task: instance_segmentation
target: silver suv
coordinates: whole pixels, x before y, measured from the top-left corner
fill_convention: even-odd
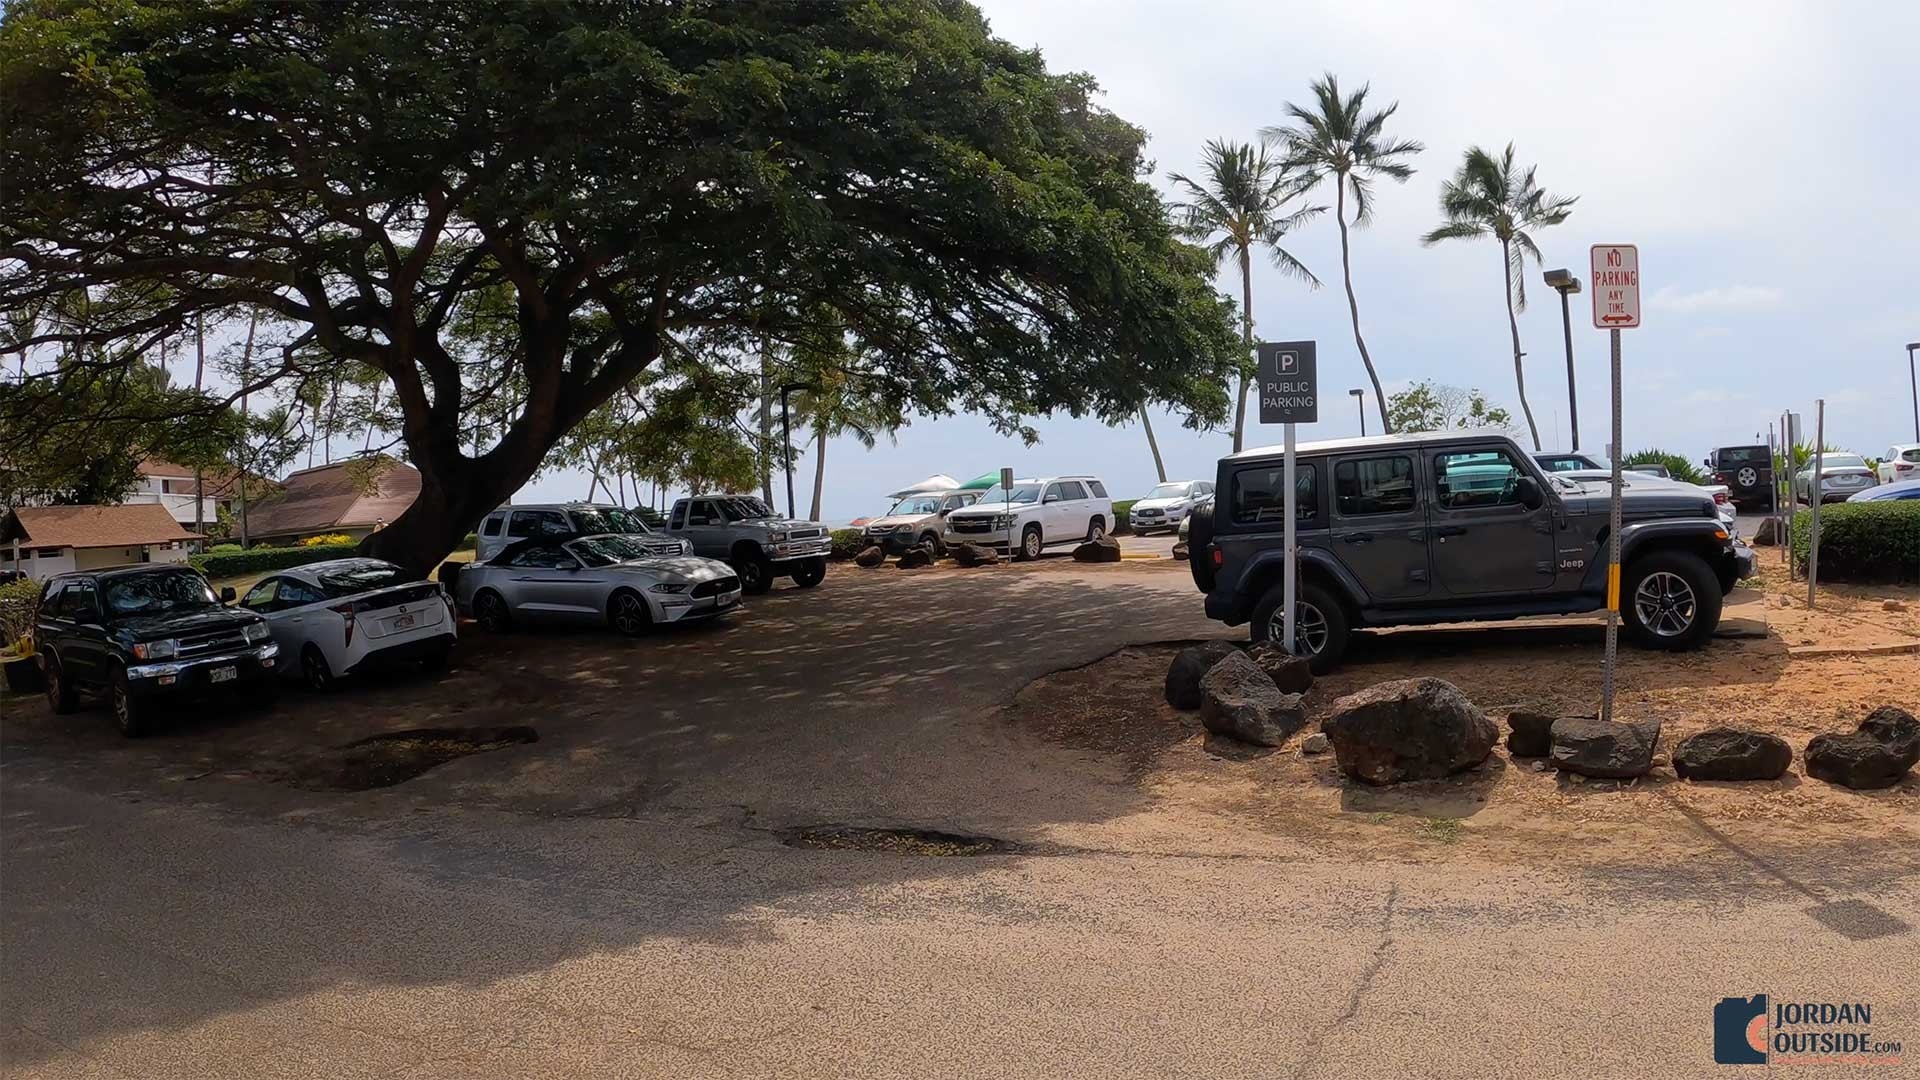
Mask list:
[[[615,505],[578,502],[548,504],[531,504],[503,506],[488,514],[477,529],[475,562],[486,562],[513,541],[531,538],[568,538],[576,536],[615,533],[632,535],[649,556],[678,556],[692,553],[687,541],[667,536],[650,529],[636,512]]]
[[[789,577],[801,588],[812,588],[825,578],[827,556],[832,542],[827,530],[816,522],[783,518],[755,495],[712,493],[677,500],[669,512],[668,532],[691,543],[695,554],[728,562],[738,574],[746,594],[766,593],[777,577]]]
[[[901,497],[885,515],[867,523],[864,533],[867,542],[881,547],[890,554],[897,554],[909,547],[925,544],[940,552],[945,545],[941,538],[949,512],[972,505],[981,493],[976,490],[919,492]]]

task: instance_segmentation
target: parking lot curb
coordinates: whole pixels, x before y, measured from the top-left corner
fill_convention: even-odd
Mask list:
[[[1861,656],[1920,654],[1920,640],[1875,645],[1857,646],[1789,646],[1789,658],[1798,659]]]

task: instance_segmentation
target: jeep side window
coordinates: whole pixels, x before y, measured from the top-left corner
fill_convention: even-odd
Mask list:
[[[1434,481],[1438,506],[1450,510],[1488,508],[1519,503],[1518,479],[1527,474],[1503,449],[1439,453],[1434,457]]]
[[[1284,471],[1282,466],[1275,464],[1239,470],[1233,475],[1231,491],[1231,520],[1237,524],[1280,523],[1284,521]],[[1310,522],[1318,517],[1317,478],[1314,464],[1299,463],[1295,471],[1296,505],[1296,523]]]
[[[484,521],[482,527],[482,535],[492,537],[500,535],[504,519],[504,515],[496,513],[488,516]]]
[[[1412,459],[1406,455],[1341,461],[1334,468],[1335,507],[1341,517],[1408,512],[1416,506]]]

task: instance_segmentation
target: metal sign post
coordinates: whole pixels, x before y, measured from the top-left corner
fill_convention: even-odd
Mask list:
[[[1261,422],[1284,424],[1283,483],[1283,542],[1282,645],[1290,653],[1296,653],[1295,625],[1297,586],[1296,423],[1317,423],[1317,342],[1303,342],[1261,343],[1258,347],[1258,373]]]
[[[1817,561],[1819,544],[1821,507],[1823,500],[1822,486],[1824,447],[1824,399],[1816,400],[1816,422],[1812,477],[1809,495],[1811,517],[1809,531],[1809,560],[1807,570],[1807,605],[1810,610],[1814,607],[1817,584]]]
[[[1640,287],[1636,245],[1594,245],[1590,250],[1594,326],[1609,330],[1612,419],[1609,452],[1611,480],[1607,579],[1607,618],[1605,634],[1601,719],[1612,720],[1621,596],[1622,469],[1619,449],[1623,444],[1621,330],[1640,326]]]
[[[1006,550],[1008,562],[1012,562],[1014,558],[1013,537],[1013,520],[1011,508],[1011,490],[1014,483],[1014,470],[1009,467],[1002,467],[1000,471],[1000,483],[1005,501],[1006,537]]]

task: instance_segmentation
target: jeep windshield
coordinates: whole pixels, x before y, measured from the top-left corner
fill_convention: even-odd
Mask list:
[[[638,542],[621,535],[610,534],[587,537],[573,541],[565,546],[588,567],[603,567],[626,561],[651,557],[650,553]]]
[[[219,602],[206,580],[197,573],[189,570],[170,572],[133,574],[105,579],[103,593],[107,611],[114,616],[163,614],[219,607]]]
[[[577,531],[586,534],[608,534],[617,533],[644,534],[652,532],[639,516],[623,509],[615,508],[572,509],[571,514]]]
[[[1008,490],[996,485],[988,489],[976,502],[975,506],[985,506],[989,504],[1005,505],[1008,501],[1017,504],[1031,504],[1039,501],[1041,488],[1040,484],[1016,484],[1011,490],[1010,499]]]
[[[1156,499],[1175,499],[1187,497],[1192,486],[1188,483],[1167,483],[1158,485],[1152,489],[1143,497],[1142,501]]]

